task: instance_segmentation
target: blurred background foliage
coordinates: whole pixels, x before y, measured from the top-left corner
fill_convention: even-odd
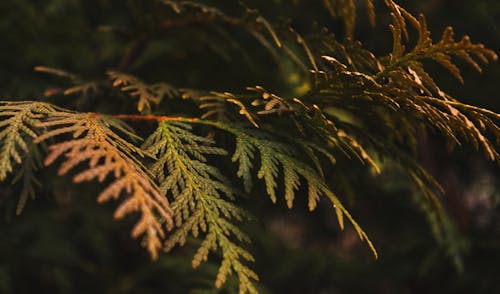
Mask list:
[[[388,174],[375,178],[353,167],[348,172],[360,180],[355,194],[347,201],[352,212],[369,233],[381,254],[376,262],[351,230],[339,231],[334,214],[325,205],[312,215],[299,204],[292,210],[286,210],[283,202],[276,206],[257,193],[247,201],[258,221],[245,228],[251,236],[263,293],[500,293],[498,266],[500,262],[500,200],[498,168],[466,149],[447,155],[439,139],[430,138],[421,152],[421,161],[447,190],[445,208],[457,233],[448,240],[436,240],[424,216],[425,203],[417,203],[409,184],[396,175]],[[19,186],[0,185],[0,293],[217,293],[211,285],[217,268],[210,263],[192,271],[190,259],[196,246],[185,246],[152,263],[136,241],[129,239],[129,228],[133,220],[118,222],[112,220],[112,205],[96,206],[92,186],[79,186],[79,194],[75,196],[67,178],[54,179],[51,172],[40,175],[44,180],[36,201],[30,201],[22,215],[14,216]],[[54,79],[33,71],[34,66],[41,65],[63,69],[76,73],[86,80],[97,80],[103,77],[106,70],[119,68],[127,51],[142,34],[168,15],[151,1],[127,0],[1,0],[0,5],[0,94],[3,100],[44,99],[43,92],[58,85]],[[249,36],[238,31],[224,33],[215,26],[194,24],[164,32],[154,38],[128,70],[147,81],[163,81],[182,87],[241,92],[244,87],[259,84],[278,92],[294,92],[302,81],[287,62],[278,66],[265,49]],[[496,51],[500,51],[500,3],[496,0],[423,0],[398,2],[412,12],[425,14],[432,32],[438,37],[445,26],[452,25],[458,35],[467,34]],[[250,8],[258,8],[266,18],[275,23],[291,19],[293,27],[303,34],[311,31],[313,21],[317,21],[342,35],[342,21],[332,20],[319,1],[293,0],[245,1]],[[482,76],[463,66],[465,85],[459,85],[448,73],[435,76],[446,91],[465,102],[500,112],[499,82],[500,62],[486,67]],[[388,28],[389,17],[382,4],[378,6],[377,27],[369,27],[361,4],[356,35],[366,47],[380,54],[386,54],[392,45]],[[74,103],[87,103],[89,108],[114,109],[120,101],[99,97],[95,101],[77,102],[73,96],[55,102],[70,107]],[[234,293],[238,284],[231,280],[219,293]],[[453,260],[448,250],[462,252],[462,260]],[[228,7],[237,11],[242,8],[228,0]],[[434,72],[441,73],[442,69],[435,67]]]

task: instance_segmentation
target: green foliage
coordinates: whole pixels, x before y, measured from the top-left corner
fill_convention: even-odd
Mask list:
[[[50,104],[39,102],[2,102],[0,106],[0,116],[3,118],[0,124],[1,131],[0,132],[1,147],[0,156],[0,181],[6,180],[8,174],[12,172],[16,164],[22,165],[14,178],[13,183],[21,181],[23,185],[16,211],[17,215],[21,213],[28,197],[35,197],[35,186],[40,186],[33,172],[40,167],[40,154],[37,147],[32,144],[32,140],[38,136],[37,124],[50,113],[57,110]]]
[[[235,238],[240,241],[250,242],[249,238],[236,226],[229,221],[233,219],[240,221],[248,218],[247,213],[230,201],[235,201],[233,188],[226,178],[213,166],[207,164],[207,155],[227,155],[223,149],[210,146],[213,142],[205,138],[192,134],[190,126],[185,124],[162,122],[154,134],[150,136],[143,146],[146,152],[157,155],[158,159],[152,167],[153,174],[162,184],[161,188],[164,194],[171,196],[174,200],[171,205],[174,213],[177,230],[169,237],[165,244],[165,250],[169,251],[177,244],[183,246],[190,232],[196,238],[200,233],[205,234],[204,239],[194,257],[192,263],[193,267],[198,267],[202,261],[206,261],[210,251],[220,248],[222,260],[215,285],[218,289],[225,283],[227,276],[234,271],[238,276],[240,283],[240,292],[258,293],[250,279],[257,280],[258,276],[241,261],[253,261],[253,257],[247,251],[236,244],[230,239]]]
[[[276,202],[276,190],[278,185],[277,180],[281,173],[284,181],[284,196],[288,207],[292,208],[295,196],[295,191],[300,188],[300,179],[303,178],[307,182],[308,196],[308,206],[311,211],[316,208],[320,196],[324,195],[331,201],[336,213],[340,227],[344,228],[344,222],[343,218],[344,214],[352,224],[357,232],[361,240],[366,240],[375,257],[378,256],[377,252],[366,234],[356,222],[321,177],[316,172],[313,168],[298,159],[298,151],[294,149],[293,145],[287,145],[268,139],[269,137],[264,134],[250,130],[240,129],[226,125],[220,124],[214,124],[219,128],[233,134],[236,138],[236,147],[235,152],[232,157],[232,161],[238,162],[239,166],[237,175],[244,179],[244,185],[246,189],[250,189],[250,174],[253,164],[249,159],[255,158],[255,151],[258,150],[261,161],[260,167],[257,173],[257,177],[265,181],[267,193],[273,202]],[[281,165],[282,174],[279,169]]]
[[[0,109],[0,113],[3,119],[0,125],[2,129],[0,133],[1,142],[0,163],[0,179],[4,180],[11,171],[12,173],[15,163],[20,164],[22,161],[23,153],[29,153],[29,138],[33,139],[37,137],[36,124],[40,123],[40,118],[55,110],[50,104],[33,102],[2,102]]]
[[[42,186],[35,176],[36,171],[37,171],[43,167],[40,153],[37,146],[31,143],[28,151],[25,155],[25,157],[22,162],[22,165],[12,182],[14,185],[18,182],[22,182],[22,189],[19,198],[18,204],[16,210],[17,215],[21,214],[24,208],[29,197],[35,200],[36,194],[36,189]]]
[[[4,180],[20,165],[14,180],[23,184],[17,212],[21,211],[28,197],[37,194],[35,172],[41,169],[41,155],[48,143],[44,166],[60,161],[59,177],[74,171],[73,183],[96,181],[106,186],[98,196],[98,202],[122,199],[115,212],[116,219],[136,212],[140,214],[132,231],[132,237],[143,236],[143,243],[153,259],[177,246],[182,246],[193,237],[201,240],[191,263],[195,268],[207,261],[211,251],[217,252],[221,261],[215,281],[215,288],[221,288],[233,273],[238,277],[239,293],[257,293],[258,275],[246,264],[255,260],[246,247],[251,238],[238,226],[253,219],[241,199],[263,192],[276,204],[281,194],[290,210],[298,198],[306,197],[309,210],[315,210],[324,198],[332,205],[341,230],[347,217],[361,241],[365,241],[377,259],[378,254],[373,243],[342,202],[344,195],[355,194],[357,179],[349,176],[350,170],[363,169],[375,176],[396,170],[411,179],[418,190],[416,203],[426,215],[439,244],[446,248],[459,268],[461,250],[450,222],[442,208],[443,187],[422,167],[418,157],[419,139],[435,133],[443,136],[450,150],[467,143],[489,160],[499,162],[500,114],[460,102],[441,90],[423,65],[426,60],[433,60],[446,68],[462,83],[462,77],[452,58],[459,58],[481,72],[476,59],[484,63],[498,59],[496,54],[482,45],[472,43],[467,36],[455,42],[452,29],[447,27],[438,43],[433,43],[424,16],[415,17],[391,0],[384,1],[392,19],[393,49],[385,56],[377,56],[355,41],[356,1],[320,1],[332,16],[343,18],[346,40],[340,41],[327,29],[314,30],[310,35],[298,32],[288,23],[276,23],[266,20],[261,13],[244,5],[191,1],[131,2],[132,12],[139,19],[144,18],[133,30],[141,30],[120,58],[118,69],[106,71],[108,78],[87,81],[69,72],[47,67],[36,67],[35,70],[67,79],[72,85],[64,90],[46,91],[45,96],[54,98],[53,103],[32,101],[0,103],[0,181]],[[216,90],[219,86],[202,87],[176,88],[178,82],[149,84],[129,72],[143,55],[148,56],[147,44],[170,36],[165,31],[186,27],[197,33],[189,42],[200,36],[206,37],[213,30],[231,40],[230,44],[214,44],[218,52],[227,52],[218,47],[244,48],[233,43],[249,41],[230,37],[235,32],[243,32],[258,42],[286,76],[289,67],[298,84],[275,87],[252,86],[243,94]],[[105,112],[96,106],[94,112],[72,111],[54,106],[60,95],[76,95],[88,101],[107,100]],[[370,23],[375,24],[374,1],[365,1]],[[415,29],[418,38],[413,42],[408,25]],[[136,133],[147,138],[140,148],[136,144],[141,139]],[[115,109],[116,97],[127,97]],[[178,53],[173,57],[183,59],[185,52]],[[173,38],[184,40],[185,36],[173,34]],[[211,70],[203,78],[211,81]],[[176,43],[169,43],[165,48],[174,47]],[[119,112],[134,109],[132,114]],[[167,96],[169,103],[161,103]]]

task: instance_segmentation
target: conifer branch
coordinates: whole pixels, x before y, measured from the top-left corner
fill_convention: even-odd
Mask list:
[[[18,182],[22,182],[22,189],[20,193],[19,200],[16,209],[16,215],[20,215],[24,209],[28,198],[35,199],[36,195],[35,189],[42,186],[40,182],[35,175],[36,171],[42,168],[43,165],[41,155],[39,151],[37,146],[31,142],[28,148],[28,152],[24,156],[21,167],[18,171],[15,177],[12,182],[14,184]]]
[[[245,182],[245,187],[249,190],[249,179],[251,179],[251,172],[254,168],[253,164],[251,159],[256,158],[256,151],[260,157],[260,167],[257,173],[257,177],[264,180],[266,187],[267,193],[273,202],[277,201],[276,192],[278,185],[277,181],[280,174],[280,169],[282,169],[285,193],[284,197],[289,208],[293,206],[295,195],[295,191],[298,190],[301,184],[300,179],[303,178],[307,182],[308,196],[308,204],[311,211],[315,209],[319,200],[322,195],[326,196],[332,203],[338,218],[339,224],[342,229],[344,228],[344,216],[351,222],[358,234],[361,240],[365,240],[376,258],[378,257],[377,252],[371,241],[366,234],[341,203],[337,197],[331,190],[321,176],[316,173],[314,169],[302,161],[298,159],[298,151],[292,146],[279,142],[270,140],[270,136],[262,131],[245,129],[218,122],[206,121],[196,121],[199,123],[214,126],[231,134],[236,137],[236,149],[232,157],[233,162],[237,162],[239,166],[238,174]]]
[[[420,68],[412,69],[412,65],[417,61],[424,59],[430,59],[437,62],[447,69],[463,84],[463,79],[458,68],[452,61],[452,56],[462,59],[476,70],[481,73],[481,68],[472,56],[484,63],[497,60],[497,54],[493,51],[487,48],[482,44],[476,44],[472,43],[469,37],[465,36],[459,41],[455,41],[452,27],[447,27],[444,31],[440,40],[434,44],[427,26],[425,18],[422,14],[417,18],[395,3],[391,0],[384,0],[391,11],[391,15],[393,19],[392,25],[390,25],[394,40],[392,52],[389,57],[389,62],[384,70],[377,74],[377,78],[386,77],[391,71],[409,66],[409,70],[413,70],[419,79],[425,82],[432,83],[427,76],[418,77],[418,72],[421,72]],[[418,34],[418,39],[416,44],[410,52],[406,53],[406,48],[403,43],[403,39],[409,39],[409,35],[407,27],[407,22],[417,30]]]
[[[47,128],[47,132],[36,138],[35,142],[37,143],[66,134],[71,135],[72,139],[59,143],[55,143],[49,146],[50,153],[43,163],[50,166],[56,159],[64,156],[64,160],[59,169],[59,175],[64,175],[84,162],[88,162],[88,168],[78,172],[73,178],[74,183],[79,183],[94,180],[102,182],[110,175],[114,177],[113,181],[98,195],[98,202],[104,202],[122,197],[124,193],[127,197],[117,208],[114,216],[118,219],[138,210],[142,215],[132,231],[132,237],[144,236],[144,243],[154,260],[157,256],[158,251],[162,246],[161,240],[165,238],[167,230],[172,229],[172,211],[167,200],[161,193],[144,166],[140,163],[136,157],[145,157],[145,153],[115,133],[112,129],[118,130],[131,138],[137,138],[122,122],[106,116],[93,114],[58,111],[51,113],[45,121],[37,124],[38,128]]]
[[[279,31],[256,10],[247,9],[239,17],[227,13],[222,4],[206,5],[201,1],[163,1],[158,7],[163,8],[160,21],[156,20],[148,31],[140,32],[121,60],[120,71],[127,71],[148,45],[149,41],[165,30],[193,24],[211,24],[237,28],[250,34],[280,62],[277,48],[301,68],[312,68],[303,82],[304,87],[290,95],[273,93],[259,86],[247,88],[248,92],[240,95],[227,92],[181,90],[164,83],[148,84],[136,77],[118,72],[107,72],[113,85],[137,100],[138,114],[110,114],[73,112],[42,102],[0,102],[0,182],[17,170],[14,180],[23,184],[17,210],[20,214],[27,198],[35,196],[37,181],[34,173],[41,167],[39,143],[49,143],[45,166],[60,160],[59,176],[74,171],[73,182],[106,181],[107,185],[97,198],[99,202],[123,198],[115,213],[116,219],[138,211],[141,216],[132,231],[134,237],[143,236],[143,243],[154,260],[161,250],[169,251],[178,245],[182,246],[191,235],[203,239],[192,260],[193,268],[206,261],[211,250],[220,254],[221,262],[215,282],[216,288],[221,288],[232,273],[238,275],[240,293],[256,293],[257,274],[246,264],[255,261],[242,244],[250,242],[248,236],[236,225],[251,218],[237,201],[237,187],[223,175],[223,171],[210,163],[211,158],[229,156],[227,151],[214,145],[211,135],[223,133],[235,139],[235,147],[230,157],[237,167],[236,173],[246,194],[252,193],[255,178],[260,179],[271,201],[277,202],[281,190],[287,206],[292,209],[299,190],[306,190],[309,209],[314,211],[321,197],[329,198],[342,230],[346,219],[352,224],[361,240],[365,240],[377,259],[378,253],[367,235],[339,200],[336,193],[342,189],[329,184],[328,167],[338,164],[337,159],[358,160],[377,174],[395,165],[411,179],[425,201],[418,203],[426,214],[439,243],[449,248],[452,256],[459,256],[460,250],[452,245],[455,237],[441,205],[442,187],[419,163],[416,155],[419,147],[417,135],[435,131],[444,137],[450,149],[466,143],[500,165],[500,115],[488,110],[461,103],[442,91],[424,67],[423,60],[433,60],[448,69],[459,81],[464,82],[454,59],[461,59],[481,73],[480,64],[498,59],[493,51],[471,41],[467,35],[456,42],[451,28],[445,29],[440,40],[434,43],[423,15],[416,17],[391,0],[384,0],[392,16],[393,49],[387,56],[378,57],[354,40],[357,0],[322,0],[329,14],[344,21],[346,39],[342,42],[325,29],[305,37],[288,27]],[[35,67],[37,71],[65,78],[72,84],[68,89],[46,91],[47,97],[59,92],[65,95],[76,94],[85,97],[96,92],[100,83],[84,81],[74,74],[47,67]],[[198,117],[188,112],[186,117],[174,115],[186,113],[186,108],[164,110],[157,107],[164,97],[192,98],[204,113]],[[136,122],[155,122],[159,124],[140,149],[133,143],[140,138],[125,124],[125,120]],[[375,8],[372,0],[364,0],[370,23],[375,24]],[[207,138],[194,134],[191,124],[201,125],[211,130]],[[409,41],[414,28],[417,34],[415,42]],[[154,159],[152,166],[144,163]],[[353,180],[342,174],[341,179]],[[301,58],[294,52],[301,50]]]
[[[247,251],[236,244],[232,239],[249,242],[248,237],[230,221],[234,219],[240,221],[248,217],[244,211],[229,200],[234,200],[234,192],[232,186],[215,167],[208,165],[206,156],[211,154],[220,155],[227,155],[225,150],[211,146],[212,142],[205,138],[192,134],[190,126],[183,123],[162,121],[159,125],[155,133],[148,138],[143,147],[146,152],[157,155],[158,159],[152,167],[152,171],[162,184],[161,188],[164,194],[170,195],[174,200],[171,205],[173,210],[177,229],[168,239],[165,244],[165,250],[170,251],[176,244],[183,245],[189,233],[196,237],[201,233],[205,234],[204,240],[194,257],[192,263],[193,267],[198,267],[200,263],[207,260],[210,251],[220,248],[222,255],[222,261],[215,284],[218,289],[225,283],[227,276],[234,272],[238,275],[240,288],[239,293],[258,293],[250,280],[258,280],[258,276],[241,261],[253,261],[253,257]]]
[[[0,116],[2,119],[0,122],[0,181],[2,181],[13,171],[14,165],[22,163],[23,159],[27,157],[30,152],[30,145],[33,139],[38,138],[37,124],[45,117],[58,109],[47,103],[26,101],[16,102],[0,101]]]
[[[158,83],[149,85],[143,82],[139,79],[131,75],[112,71],[109,71],[107,74],[113,82],[113,87],[120,87],[121,91],[129,92],[132,97],[138,96],[139,100],[137,106],[138,113],[150,113],[152,109],[151,104],[159,105],[164,97],[172,98],[178,94],[177,89],[165,83]]]

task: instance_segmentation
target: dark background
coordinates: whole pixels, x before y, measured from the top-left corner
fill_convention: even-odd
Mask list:
[[[305,203],[298,202],[293,210],[286,210],[283,202],[276,206],[257,193],[249,203],[259,221],[245,226],[253,241],[250,248],[257,260],[254,267],[261,276],[262,293],[500,293],[499,271],[500,255],[499,191],[498,187],[499,169],[465,147],[451,155],[446,154],[439,139],[430,138],[422,157],[423,163],[447,190],[444,205],[458,234],[448,243],[462,251],[463,271],[449,254],[450,246],[442,246],[434,237],[410,185],[397,175],[388,174],[375,178],[349,170],[360,184],[354,196],[345,202],[372,238],[380,253],[380,259],[375,262],[364,244],[360,243],[351,228],[340,232],[333,212],[324,205],[314,213],[307,212]],[[94,197],[97,187],[79,185],[76,190],[68,178],[55,178],[53,170],[42,173],[43,184],[36,201],[29,201],[21,216],[14,216],[19,187],[7,183],[0,186],[0,293],[213,293],[212,284],[217,268],[217,257],[213,254],[211,261],[197,270],[191,270],[190,259],[196,247],[196,241],[153,262],[128,233],[134,219],[116,222],[112,220],[113,204],[96,205]],[[34,66],[41,65],[65,69],[90,80],[103,78],[106,70],[117,68],[130,43],[159,18],[164,17],[147,1],[77,0],[1,0],[0,6],[0,96],[5,100],[50,100],[42,95],[45,90],[65,82],[32,71]],[[202,35],[195,35],[200,28],[193,26],[164,33],[153,40],[130,68],[131,72],[149,81],[167,81],[176,86],[239,92],[247,85],[262,84],[280,92],[283,81],[293,88],[292,74],[283,74],[259,45],[245,36],[208,31]],[[398,2],[413,13],[424,13],[436,39],[446,25],[453,25],[458,37],[467,34],[500,53],[500,2],[496,0],[423,0]],[[460,84],[444,70],[432,64],[428,65],[443,89],[464,102],[500,112],[499,82],[500,62],[485,67],[482,76],[463,66],[464,85]],[[341,21],[332,21],[318,1],[274,1],[250,3],[273,21],[279,21],[279,16],[291,19],[299,32],[307,33],[314,19],[342,34]],[[386,54],[393,44],[387,26],[389,19],[381,1],[376,1],[378,14],[377,27],[369,27],[361,4],[356,35],[366,47],[379,54]],[[98,96],[88,106],[77,97],[55,97],[53,102],[66,106],[97,107],[105,110],[115,107],[117,102]],[[236,281],[232,278],[220,293],[235,293]],[[227,47],[228,39],[235,43]]]

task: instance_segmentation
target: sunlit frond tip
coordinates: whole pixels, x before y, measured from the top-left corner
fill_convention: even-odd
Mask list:
[[[126,197],[115,211],[115,218],[121,218],[130,213],[137,211],[141,213],[141,217],[132,231],[133,237],[144,235],[143,241],[153,259],[157,257],[158,250],[162,247],[162,241],[166,236],[166,231],[172,228],[172,213],[167,198],[163,196],[145,168],[134,156],[144,157],[145,153],[115,133],[112,129],[118,130],[130,136],[134,135],[124,127],[123,123],[106,116],[84,113],[55,112],[51,114],[47,120],[38,124],[38,127],[49,129],[46,133],[36,139],[36,142],[42,142],[54,137],[66,134],[72,135],[69,140],[53,144],[49,146],[50,153],[45,160],[45,165],[50,165],[60,157],[64,157],[59,169],[59,174],[64,175],[86,161],[89,165],[76,173],[73,178],[74,183],[79,183],[94,180],[102,182],[109,176],[114,176],[113,181],[98,195],[98,202],[104,202],[122,197]]]

